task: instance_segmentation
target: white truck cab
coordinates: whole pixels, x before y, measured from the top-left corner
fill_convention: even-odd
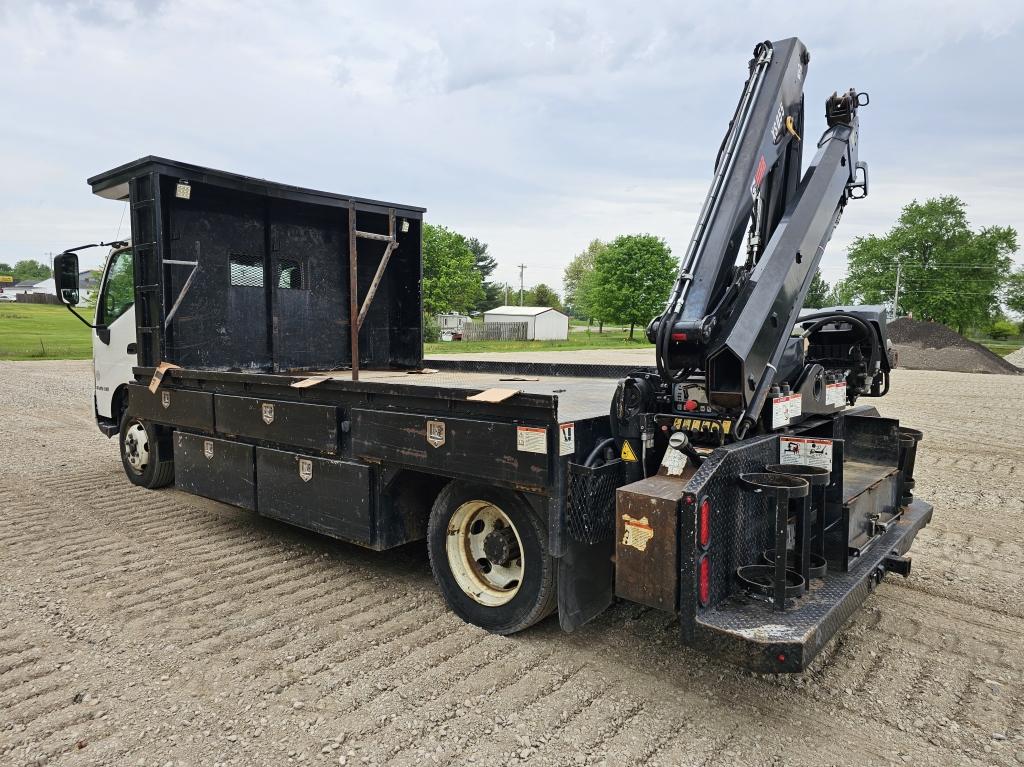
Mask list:
[[[96,304],[92,341],[95,390],[94,395],[96,420],[100,430],[109,437],[118,432],[121,415],[127,403],[125,388],[133,376],[131,372],[137,361],[136,327],[134,305],[133,257],[131,244],[112,248],[105,263]]]

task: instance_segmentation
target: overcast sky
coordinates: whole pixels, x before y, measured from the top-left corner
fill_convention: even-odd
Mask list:
[[[485,240],[500,264],[496,278],[518,283],[518,264],[526,263],[526,283],[560,286],[563,267],[592,239],[646,231],[664,237],[680,257],[708,186],[715,154],[742,87],[751,50],[758,40],[799,36],[810,50],[806,133],[816,138],[824,128],[823,103],[832,91],[855,87],[872,95],[861,115],[861,158],[871,165],[870,198],[850,204],[822,264],[830,282],[844,274],[846,245],[857,235],[885,231],[909,200],[948,193],[963,197],[974,225],[1012,225],[1024,234],[1024,143],[1020,79],[1024,2],[1000,2],[657,3],[545,2],[302,3],[190,1],[0,2],[0,262],[45,257],[48,251],[128,233],[124,205],[91,196],[86,177],[149,154],[324,190],[426,206],[428,220]]]

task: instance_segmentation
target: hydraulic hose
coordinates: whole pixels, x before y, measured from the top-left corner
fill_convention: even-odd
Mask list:
[[[601,455],[606,448],[614,445],[615,439],[610,437],[603,440],[596,445],[586,458],[583,465],[586,467],[591,467]]]
[[[801,337],[805,338],[828,323],[838,321],[846,322],[859,327],[865,338],[870,340],[872,349],[872,358],[876,355],[881,359],[881,350],[876,335],[868,324],[854,315],[846,313],[819,313],[800,318],[799,323],[813,321],[812,325],[801,333]]]

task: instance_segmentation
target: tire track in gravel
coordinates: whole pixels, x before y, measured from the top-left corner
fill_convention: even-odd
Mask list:
[[[449,615],[436,593],[422,555],[367,553],[175,491],[148,493],[127,485],[105,439],[73,437],[89,419],[78,416],[29,423],[34,440],[68,447],[68,464],[91,467],[56,482],[21,460],[0,492],[0,614],[14,616],[0,621],[0,706],[12,721],[0,728],[0,747],[19,764],[36,752],[63,761],[73,733],[93,738],[74,760],[102,763],[229,761],[278,765],[302,754],[306,763],[332,763],[351,750],[350,762],[514,763],[563,764],[577,759],[584,738],[594,747],[587,759],[617,764],[819,764],[824,760],[882,764],[905,755],[915,763],[1012,763],[1022,728],[1022,619],[998,594],[1019,587],[1021,546],[1011,540],[1022,529],[1024,479],[1012,467],[1013,450],[994,449],[1003,463],[952,449],[986,450],[983,439],[944,444],[937,430],[919,456],[919,493],[937,503],[935,522],[920,537],[912,580],[884,583],[809,672],[796,678],[766,679],[727,667],[679,644],[671,616],[621,605],[575,635],[563,635],[549,622],[516,639],[491,637]],[[62,705],[76,692],[57,660],[65,656],[94,677],[107,717],[77,722],[83,704]],[[910,404],[890,396],[887,411],[910,407],[910,424],[934,421],[940,378]],[[46,594],[60,596],[61,610],[40,607]],[[199,711],[187,726],[168,711]],[[118,669],[99,659],[116,648]],[[992,731],[1006,734],[1006,746],[988,739]],[[1007,408],[1007,423],[1021,417]],[[147,681],[132,688],[130,675]],[[122,697],[108,701],[120,684]]]

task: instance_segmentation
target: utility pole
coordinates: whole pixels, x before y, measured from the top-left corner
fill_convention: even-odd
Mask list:
[[[898,315],[898,305],[900,286],[902,265],[900,261],[897,261],[897,269],[894,293],[892,313],[891,319],[895,320]]]
[[[523,264],[519,264],[520,272],[520,288],[519,305],[523,307],[524,287],[524,271],[527,265]]]
[[[509,293],[510,287],[507,281],[504,285],[504,305],[508,307],[508,303]]]

